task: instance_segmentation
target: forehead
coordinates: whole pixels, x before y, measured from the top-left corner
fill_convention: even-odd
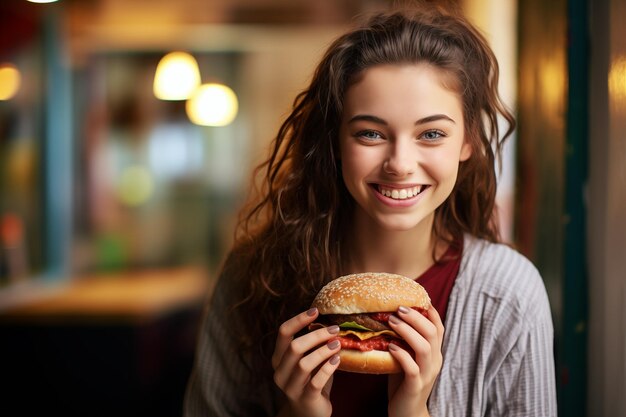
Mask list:
[[[348,89],[361,81],[365,78],[377,77],[385,73],[393,76],[400,73],[406,73],[421,74],[432,77],[433,80],[441,84],[441,86],[453,92],[460,93],[461,89],[460,83],[457,77],[452,70],[439,67],[427,62],[422,62],[418,63],[403,63],[381,64],[372,66],[364,69],[354,75],[348,84]]]
[[[344,99],[344,115],[365,112],[374,112],[381,115],[402,113],[414,116],[423,116],[430,112],[454,113],[457,117],[462,116],[462,101],[461,96],[457,91],[455,79],[450,73],[428,64],[401,64],[397,65],[380,65],[371,67],[361,72],[353,79],[346,92]]]

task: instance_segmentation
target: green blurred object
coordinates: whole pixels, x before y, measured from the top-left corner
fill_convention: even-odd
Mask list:
[[[111,233],[100,235],[95,239],[95,260],[96,268],[101,271],[114,271],[119,270],[127,266],[128,262],[128,251],[124,240],[121,235]]]

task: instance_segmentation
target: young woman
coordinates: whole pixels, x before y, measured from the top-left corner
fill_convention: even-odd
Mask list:
[[[309,88],[298,96],[292,112],[279,131],[268,160],[262,166],[266,187],[244,212],[236,243],[226,260],[201,330],[196,361],[185,400],[185,416],[344,416],[348,415],[433,416],[556,416],[552,325],[547,296],[540,276],[530,262],[509,247],[498,243],[498,231],[494,216],[496,181],[494,163],[502,145],[497,119],[500,114],[511,126],[502,137],[510,135],[514,121],[497,94],[498,69],[496,59],[482,36],[462,17],[432,9],[375,16],[364,26],[345,34],[332,44],[316,70]],[[417,279],[429,292],[434,305],[425,316],[403,306],[389,318],[390,326],[408,342],[414,353],[392,346],[389,350],[403,368],[402,374],[375,376],[338,372],[340,344],[335,340],[336,327],[305,331],[320,313],[308,307],[321,286],[340,275],[365,271],[397,273]]]

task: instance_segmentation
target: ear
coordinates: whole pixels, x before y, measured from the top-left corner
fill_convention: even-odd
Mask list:
[[[473,151],[471,144],[466,140],[464,140],[461,150],[459,160],[461,162],[468,160],[471,156]]]

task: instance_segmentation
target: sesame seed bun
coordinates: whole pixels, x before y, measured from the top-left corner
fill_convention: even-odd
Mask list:
[[[395,312],[400,306],[411,307],[420,310],[428,310],[431,304],[430,299],[425,289],[419,284],[413,280],[404,276],[386,273],[374,273],[370,272],[343,276],[330,282],[322,288],[312,303],[312,307],[316,307],[321,315],[357,315],[370,313]],[[368,350],[358,342],[351,342],[344,347],[343,337],[345,333],[356,332],[354,330],[340,332],[338,338],[342,344],[342,348],[339,353],[341,361],[338,369],[350,372],[373,374],[385,374],[402,372],[401,366],[387,350]],[[366,345],[368,340],[374,341],[382,333],[400,342],[401,337],[391,330],[383,331],[359,331],[359,337]],[[353,347],[354,343],[358,344],[363,350]]]
[[[312,307],[316,307],[321,314],[351,314],[396,311],[399,306],[413,307],[428,309],[431,303],[426,290],[414,280],[401,275],[385,273],[376,273],[369,272],[342,276],[330,282],[322,288],[312,303]]]

